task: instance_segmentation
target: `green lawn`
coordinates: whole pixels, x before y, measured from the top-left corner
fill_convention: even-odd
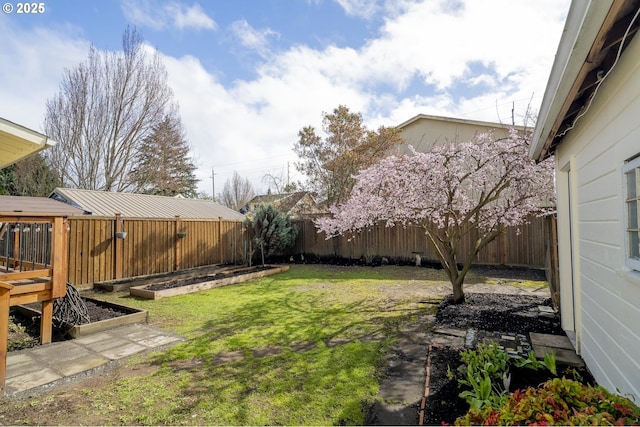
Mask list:
[[[157,300],[143,300],[122,294],[99,294],[100,298],[126,305],[150,310],[150,323],[186,336],[187,340],[166,351],[132,359],[130,363],[159,365],[148,374],[120,379],[107,389],[84,390],[91,414],[104,413],[106,423],[142,424],[307,425],[364,424],[367,406],[374,401],[378,388],[380,366],[396,335],[397,327],[423,312],[435,310],[433,305],[417,301],[413,292],[397,292],[446,284],[444,275],[434,270],[392,266],[379,268],[320,266],[292,266],[289,272],[245,283],[187,295]]]
[[[376,399],[382,364],[399,326],[422,313],[433,312],[435,306],[428,303],[426,295],[415,297],[428,287],[447,285],[443,272],[423,268],[387,266],[377,268],[293,265],[288,272],[240,284],[187,295],[157,300],[143,300],[123,294],[99,294],[100,298],[126,305],[149,310],[151,324],[172,330],[188,338],[169,350],[131,359],[129,365],[147,366],[146,374],[122,378],[104,388],[83,390],[87,401],[86,411],[94,417],[103,415],[105,424],[126,424],[309,425],[364,424],[367,407]]]

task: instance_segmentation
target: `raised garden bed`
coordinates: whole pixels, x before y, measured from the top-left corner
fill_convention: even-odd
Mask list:
[[[137,309],[109,302],[88,298],[83,299],[89,311],[89,323],[75,325],[71,325],[64,323],[60,329],[72,338],[76,338],[130,324],[137,323],[147,323],[148,313],[146,310]],[[41,316],[40,304],[32,304],[15,306],[17,310],[27,317]]]
[[[132,277],[124,279],[97,282],[93,284],[94,288],[112,292],[125,291],[134,286],[141,286],[156,283],[160,281],[190,279],[188,278],[200,277],[204,275],[213,274],[233,268],[235,266],[225,266],[217,265],[211,265],[198,267],[166,273],[160,273],[141,276]]]
[[[211,274],[203,276],[159,282],[137,286],[132,286],[129,290],[131,295],[151,299],[156,299],[186,294],[228,285],[235,284],[258,278],[281,273],[289,270],[289,266],[269,266],[241,267],[231,268]]]

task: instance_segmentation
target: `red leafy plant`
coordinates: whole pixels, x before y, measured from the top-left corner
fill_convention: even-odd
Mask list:
[[[531,387],[524,390],[517,390],[508,397],[500,407],[487,406],[480,408],[471,408],[465,416],[457,419],[455,425],[638,425],[640,421],[640,408],[627,398],[613,394],[600,386],[588,386],[577,381],[564,378],[554,378],[544,383],[538,388]]]

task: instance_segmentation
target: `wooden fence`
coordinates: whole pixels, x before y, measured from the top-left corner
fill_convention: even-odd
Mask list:
[[[90,287],[93,283],[123,278],[169,272],[212,264],[245,262],[249,246],[250,231],[245,230],[241,222],[221,220],[188,220],[178,217],[171,219],[149,219],[110,217],[76,216],[68,218],[68,281],[79,287]],[[324,233],[319,233],[311,220],[294,221],[300,230],[291,254],[309,254],[321,257],[336,257],[371,260],[375,257],[387,257],[393,260],[414,260],[417,253],[425,261],[437,262],[436,254],[421,228],[413,226],[387,228],[382,223],[363,232],[354,239],[343,237],[326,240]],[[529,224],[510,228],[480,252],[476,264],[520,266],[547,269],[551,276],[557,271],[557,258],[555,254],[554,216],[544,218],[532,217]],[[31,248],[22,262],[40,262],[50,254],[37,252],[34,237],[49,239],[47,232],[37,232],[37,227],[32,227],[31,231],[21,230],[25,248]],[[475,236],[471,235],[461,245],[462,254],[472,244]],[[12,244],[5,239],[0,252],[12,250]]]
[[[404,226],[387,227],[381,223],[362,232],[352,239],[341,237],[326,240],[324,233],[318,233],[312,220],[293,221],[298,226],[299,232],[295,244],[294,253],[304,253],[322,257],[340,257],[352,259],[380,257],[403,260],[413,260],[418,253],[423,260],[438,262],[434,248],[427,239],[422,228],[415,226]],[[517,227],[509,227],[503,234],[478,253],[476,264],[519,266],[538,268],[544,268],[547,260],[547,249],[545,233],[545,223],[547,219],[540,217],[530,217],[530,223]],[[461,253],[467,253],[477,236],[472,233],[461,244]]]
[[[188,220],[177,217],[172,219],[152,219],[78,216],[69,218],[69,259],[68,281],[76,286],[85,287],[96,282],[160,273],[213,264],[242,262],[245,249],[245,233],[241,222],[221,220]]]

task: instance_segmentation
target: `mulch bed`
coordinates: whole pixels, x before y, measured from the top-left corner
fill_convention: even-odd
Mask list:
[[[436,317],[436,326],[463,329],[475,329],[485,331],[495,331],[512,332],[523,334],[530,332],[536,332],[548,334],[564,335],[559,317],[547,318],[538,316],[538,306],[552,307],[551,299],[535,295],[519,295],[488,293],[470,293],[466,293],[466,302],[462,304],[453,304],[449,298],[445,299],[439,307]]]
[[[551,299],[533,295],[520,295],[467,293],[467,301],[462,304],[452,304],[447,298],[442,302],[437,313],[435,327],[467,330],[474,329],[480,335],[484,332],[509,332],[526,335],[531,332],[559,335],[564,335],[558,317],[548,318],[538,316],[538,305],[551,306]],[[464,349],[433,345],[429,350],[429,371],[428,396],[425,402],[423,425],[453,424],[457,418],[464,415],[468,409],[466,401],[458,396],[461,390],[456,380],[448,378],[448,370],[456,371],[462,364],[460,354]],[[511,390],[536,386],[552,377],[548,372],[524,369],[512,369]],[[586,368],[571,370],[565,366],[558,365],[558,372],[561,377],[563,373],[573,377],[574,372],[580,375],[585,383],[593,384],[594,380]]]

